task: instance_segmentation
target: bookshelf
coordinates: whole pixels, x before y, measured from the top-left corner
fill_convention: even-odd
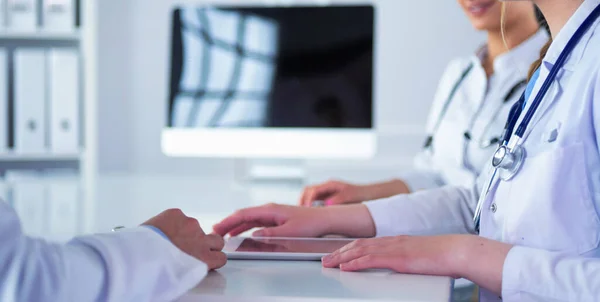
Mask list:
[[[0,179],[4,177],[8,171],[42,171],[46,169],[69,169],[77,171],[79,190],[78,207],[82,216],[83,225],[80,226],[80,232],[92,232],[97,168],[96,143],[96,116],[97,112],[95,103],[97,95],[95,74],[97,67],[95,56],[96,52],[96,28],[95,24],[96,16],[96,0],[78,0],[78,5],[80,20],[78,27],[71,31],[45,31],[43,27],[30,31],[15,31],[4,28],[0,30],[0,47],[4,48],[11,52],[21,47],[46,49],[56,47],[65,47],[76,49],[79,53],[79,89],[80,93],[79,102],[79,151],[64,153],[65,152],[56,153],[49,150],[33,153],[17,153],[9,146],[0,150]],[[14,124],[14,112],[7,110],[7,113]]]
[[[4,153],[0,153],[0,165],[4,162],[30,162],[51,161],[55,161],[59,162],[66,161],[78,161],[83,157],[83,152],[79,153],[53,153],[49,152],[43,153],[30,153],[20,154],[12,152],[6,152]]]
[[[81,34],[79,30],[76,30],[72,32],[46,32],[41,30],[33,32],[19,32],[3,30],[4,31],[0,31],[0,40],[34,41],[79,41]]]

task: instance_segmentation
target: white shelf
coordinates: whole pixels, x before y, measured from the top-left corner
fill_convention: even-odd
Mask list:
[[[62,154],[44,153],[21,154],[13,153],[0,153],[0,162],[19,162],[54,161],[79,161],[81,158],[81,153],[76,153],[71,154],[69,153]]]
[[[0,40],[50,40],[73,41],[78,41],[80,38],[80,33],[78,30],[71,32],[63,32],[65,33],[57,32],[46,32],[42,31],[24,32],[20,32],[4,30],[0,30]]]

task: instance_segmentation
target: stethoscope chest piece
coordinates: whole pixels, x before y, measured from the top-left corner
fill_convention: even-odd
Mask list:
[[[493,157],[492,162],[493,167],[499,170],[499,175],[502,180],[507,181],[513,178],[517,173],[522,166],[525,159],[525,150],[522,146],[518,145],[511,149],[507,146],[503,145],[498,148]]]

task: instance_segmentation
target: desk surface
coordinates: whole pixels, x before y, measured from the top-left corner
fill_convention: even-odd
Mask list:
[[[342,272],[337,269],[330,269],[322,268],[320,262],[308,261],[304,262],[288,261],[238,261],[231,261],[222,269],[209,273],[207,278],[180,301],[185,302],[199,301],[204,302],[249,302],[259,301],[263,302],[276,301],[353,301],[415,301],[450,301],[451,285],[451,278],[399,274],[384,270],[376,270],[352,273]]]
[[[231,261],[223,268],[210,274],[201,284],[190,292],[182,301],[217,302],[232,302],[309,301],[314,302],[337,301],[367,301],[371,302],[388,301],[450,301],[451,278],[395,274],[388,271],[375,271],[355,273],[342,272],[337,269],[323,269],[320,262],[240,261]],[[263,204],[267,201],[295,204],[302,188],[267,191],[259,190],[249,192],[226,183],[216,182],[206,182],[193,178],[150,178],[112,178],[103,180],[98,187],[99,198],[94,213],[97,230],[105,230],[117,225],[135,225],[169,207],[179,207],[189,215],[198,218],[205,230],[210,231],[212,225],[237,209],[244,207]]]
[[[240,261],[230,261],[225,267],[215,272],[211,272],[208,277],[180,301],[219,302],[230,302],[309,301],[314,302],[337,301],[368,301],[372,302],[387,301],[449,301],[451,290],[451,278],[395,274],[388,271],[374,271],[355,273],[344,273],[336,269],[323,269],[320,262]],[[203,181],[195,178],[159,177],[112,177],[101,179],[97,185],[97,200],[92,206],[82,209],[83,216],[80,224],[89,226],[83,233],[105,232],[118,225],[130,226],[137,225],[167,208],[176,207],[183,209],[186,214],[198,218],[205,231],[210,231],[213,224],[239,208],[262,204],[267,201],[295,203],[300,189],[293,190],[255,191],[242,190],[230,184],[219,182]]]

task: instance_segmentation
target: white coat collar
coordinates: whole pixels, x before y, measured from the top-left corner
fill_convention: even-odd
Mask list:
[[[545,29],[540,29],[539,31],[522,43],[505,53],[497,57],[494,62],[494,70],[502,71],[503,70],[510,70],[516,68],[523,69],[527,71],[532,63],[536,61],[539,57],[541,48],[547,43],[550,38],[550,36]]]
[[[545,66],[548,70],[552,68],[568,42],[584,21],[596,7],[600,4],[600,0],[585,0],[557,35],[543,60]],[[594,30],[598,25],[599,21],[597,20],[581,39],[562,68],[572,71],[582,57],[588,41],[591,37]]]
[[[494,73],[499,72],[501,73],[508,70],[515,70],[515,69],[527,71],[532,63],[536,61],[539,57],[541,48],[547,43],[550,37],[545,29],[540,29],[536,33],[520,44],[507,52],[497,57],[494,61]],[[477,63],[477,65],[481,65],[487,55],[488,50],[487,45],[483,45],[477,50],[476,55],[472,58],[472,62]]]

